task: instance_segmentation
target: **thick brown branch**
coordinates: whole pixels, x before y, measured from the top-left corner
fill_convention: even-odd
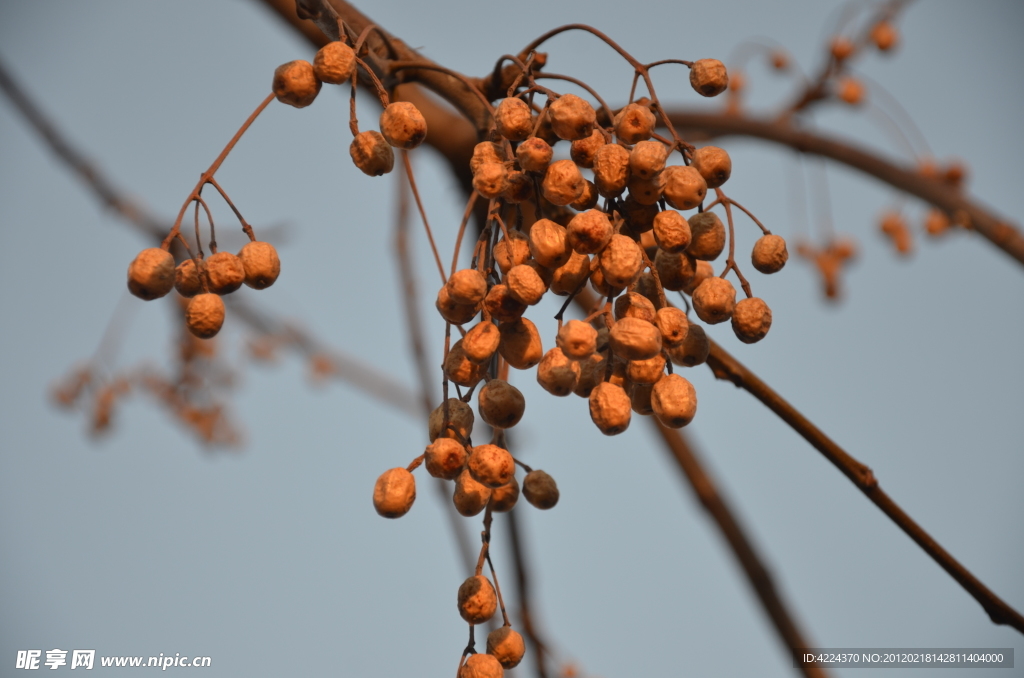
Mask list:
[[[950,554],[881,489],[872,471],[847,453],[776,392],[715,342],[709,340],[711,345],[708,364],[717,378],[729,381],[749,392],[780,417],[846,475],[856,486],[980,603],[994,623],[1010,625],[1024,634],[1024,618],[988,588]]]
[[[1024,264],[1024,234],[987,208],[970,199],[967,195],[937,180],[926,177],[913,168],[901,167],[872,152],[855,146],[850,143],[800,129],[784,119],[776,121],[762,120],[741,115],[730,115],[682,110],[668,111],[669,117],[677,128],[710,136],[743,136],[756,138],[790,147],[798,151],[828,158],[859,170],[895,188],[915,196],[943,210],[956,220],[965,220],[979,233],[1019,262]]]

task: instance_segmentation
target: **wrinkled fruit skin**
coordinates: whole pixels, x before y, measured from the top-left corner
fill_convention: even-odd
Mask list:
[[[313,65],[303,60],[296,60],[281,65],[275,71],[272,87],[278,101],[299,108],[306,107],[313,103],[322,86],[314,71]]]
[[[220,330],[223,324],[225,316],[224,302],[219,295],[208,293],[195,295],[190,301],[186,309],[186,326],[192,334],[202,339],[209,339],[216,335]]]
[[[503,678],[504,671],[498,659],[490,654],[486,654],[476,653],[467,658],[465,664],[459,669],[458,678]]]
[[[497,608],[497,599],[495,591],[489,580],[484,575],[476,575],[466,579],[458,590],[458,607],[460,614],[465,621],[471,624],[480,624],[485,622],[493,616]]]
[[[541,470],[534,470],[527,474],[523,481],[522,493],[530,504],[540,509],[546,510],[555,506],[559,500],[560,494],[554,479],[548,474]]]
[[[521,661],[525,653],[525,644],[521,635],[510,627],[505,626],[492,631],[487,637],[487,652],[498,660],[503,668],[510,669],[518,665]]]
[[[387,518],[398,518],[406,514],[411,508],[416,496],[415,480],[411,472],[403,468],[393,468],[383,473],[378,479],[374,487],[373,498],[374,507],[378,514]]]
[[[128,269],[128,289],[135,296],[144,300],[151,300],[165,296],[173,288],[175,279],[175,269],[174,258],[170,253],[159,248],[148,248],[139,253],[131,263]]]
[[[238,257],[242,262],[244,270],[244,281],[246,285],[255,289],[264,289],[274,284],[280,273],[280,261],[275,248],[269,243],[261,241],[254,241],[245,245],[239,253]]]

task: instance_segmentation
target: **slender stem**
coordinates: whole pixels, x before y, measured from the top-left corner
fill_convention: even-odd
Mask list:
[[[444,269],[422,201],[419,194],[408,153],[404,149],[401,153],[406,178],[407,178],[423,223],[426,234],[431,247],[440,276],[444,285],[448,281],[445,274]]]

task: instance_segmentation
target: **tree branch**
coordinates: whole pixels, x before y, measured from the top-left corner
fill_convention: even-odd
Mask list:
[[[950,554],[881,489],[871,469],[853,458],[776,392],[715,342],[709,339],[711,349],[707,362],[716,378],[730,381],[755,397],[787,423],[838,468],[874,503],[968,592],[980,603],[994,623],[1009,625],[1024,634],[1024,618],[988,588]]]

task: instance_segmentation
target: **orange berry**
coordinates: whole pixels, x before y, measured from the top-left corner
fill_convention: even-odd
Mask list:
[[[299,108],[306,107],[313,103],[322,85],[315,73],[313,65],[303,60],[296,60],[281,65],[275,70],[272,88],[278,101]]]
[[[504,626],[489,633],[487,640],[487,652],[498,660],[503,668],[510,669],[518,665],[521,661],[525,653],[525,644],[521,635],[509,626]]]
[[[700,319],[710,324],[720,323],[731,318],[736,303],[735,300],[736,292],[731,282],[719,277],[711,277],[702,282],[693,293],[692,300],[694,310]]]
[[[724,225],[718,216],[712,212],[703,212],[692,215],[688,220],[691,232],[691,242],[686,251],[690,255],[696,259],[711,261],[715,260],[723,251],[726,240],[726,234]]]
[[[318,50],[313,63],[313,69],[316,76],[323,82],[331,84],[344,84],[350,80],[356,69],[356,57],[352,48],[343,42],[333,41]]]
[[[138,254],[129,266],[127,281],[129,291],[135,296],[145,300],[151,300],[165,296],[174,286],[176,274],[174,259],[170,253],[160,248],[147,248]]]
[[[754,268],[762,273],[769,274],[775,273],[782,269],[788,260],[788,252],[785,240],[780,236],[768,233],[757,240],[753,248],[751,257]]]
[[[628,428],[631,417],[631,400],[622,387],[610,382],[601,382],[589,394],[589,407],[591,419],[603,434],[611,436],[624,432]]]
[[[491,489],[473,479],[468,469],[464,469],[456,479],[453,497],[453,503],[458,512],[465,517],[471,517],[477,515],[485,509],[493,493]]]
[[[373,501],[375,509],[379,515],[388,518],[397,518],[406,514],[411,508],[416,496],[415,480],[411,472],[404,468],[398,467],[384,472],[376,482],[373,494]]]
[[[725,66],[721,61],[714,59],[702,59],[693,63],[690,70],[690,83],[695,91],[705,97],[715,97],[728,87],[728,74]]]
[[[515,464],[512,456],[508,450],[492,444],[486,444],[473,447],[469,455],[467,467],[474,480],[492,489],[504,486],[509,483],[514,474]]]
[[[546,510],[556,506],[560,496],[555,480],[549,474],[542,470],[533,470],[526,475],[523,481],[522,492],[529,503],[537,508]]]
[[[349,149],[350,155],[355,165],[364,173],[370,176],[380,176],[392,171],[394,163],[394,154],[391,147],[380,133],[374,130],[368,130],[360,133],[354,137]]]
[[[743,342],[748,344],[757,342],[764,338],[770,329],[772,318],[771,310],[761,298],[752,297],[741,300],[736,305],[731,320],[732,327],[736,336]]]
[[[515,387],[506,381],[498,379],[490,379],[478,393],[478,410],[484,422],[495,428],[507,429],[516,425],[521,419],[525,410],[525,399],[521,392]]]
[[[695,389],[689,381],[677,374],[670,374],[659,380],[653,387],[651,397],[651,404],[654,414],[663,425],[672,428],[679,428],[690,423],[695,415],[697,407],[697,399]]]
[[[246,285],[255,289],[264,289],[274,284],[280,273],[280,261],[275,248],[271,244],[264,241],[252,241],[243,246],[238,255],[244,269],[244,281]]]
[[[503,137],[511,141],[522,141],[528,138],[532,132],[534,123],[533,116],[530,106],[524,100],[514,97],[510,97],[502,100],[496,108],[495,119],[497,131]]]
[[[548,108],[547,116],[551,123],[552,129],[559,138],[572,141],[589,137],[596,125],[596,113],[590,103],[573,94],[566,94],[551,102]]]
[[[225,304],[219,295],[210,293],[200,293],[191,298],[186,309],[185,318],[187,327],[192,334],[202,339],[209,339],[216,335],[220,330],[223,324],[225,316]]]
[[[480,574],[466,579],[460,587],[458,593],[458,607],[460,614],[464,620],[471,624],[480,624],[485,622],[493,616],[497,608],[497,597],[493,586],[487,577]]]
[[[662,194],[668,204],[676,209],[687,210],[697,207],[704,199],[707,193],[707,185],[705,180],[695,168],[691,166],[674,165],[666,168],[662,173]]]
[[[695,168],[705,180],[708,189],[720,187],[730,178],[732,166],[730,157],[724,149],[712,146],[705,146],[694,151],[691,166]]]
[[[451,480],[457,478],[464,468],[468,457],[465,447],[462,443],[451,438],[437,438],[425,449],[425,465],[428,472],[433,477]]]

